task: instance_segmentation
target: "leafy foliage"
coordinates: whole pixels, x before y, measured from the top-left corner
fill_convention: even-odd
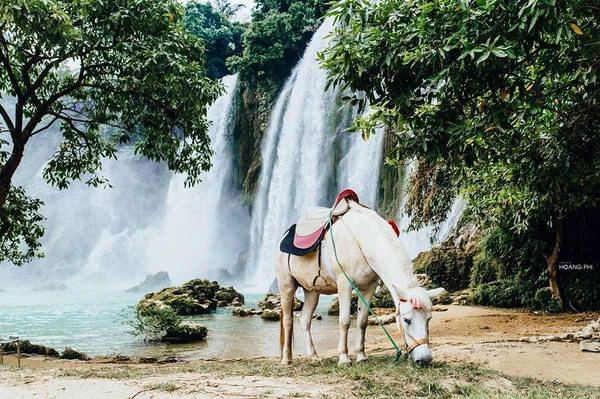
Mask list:
[[[168,332],[181,324],[183,320],[171,307],[161,307],[155,306],[143,308],[137,307],[132,307],[133,314],[133,318],[123,315],[125,322],[131,327],[130,334],[141,337],[147,341],[160,341]]]
[[[230,58],[229,65],[240,74],[240,79],[253,86],[261,86],[268,87],[272,85],[278,86],[283,82],[302,55],[306,45],[313,33],[318,27],[326,8],[322,1],[315,0],[257,0],[252,17],[252,22],[244,34],[243,45],[244,49],[242,56],[234,56]]]
[[[193,35],[202,39],[205,49],[206,66],[207,74],[210,78],[217,79],[231,73],[226,64],[226,59],[234,55],[240,56],[242,52],[242,41],[243,25],[238,22],[233,22],[231,18],[237,10],[228,3],[221,3],[220,7],[216,9],[209,3],[203,3],[197,0],[185,3],[184,22],[186,30]]]
[[[44,179],[61,189],[68,187],[71,180],[82,179],[94,186],[109,183],[99,174],[102,158],[116,158],[118,144],[133,143],[136,153],[155,161],[164,161],[171,170],[187,173],[187,184],[194,184],[200,180],[200,174],[211,167],[206,106],[216,99],[222,90],[222,86],[206,77],[202,41],[185,32],[182,22],[182,6],[175,0],[98,1],[78,0],[0,0],[0,97],[10,96],[17,100],[13,111],[0,104],[0,134],[11,139],[3,139],[0,170],[1,258],[20,265],[39,252],[39,238],[43,231],[38,227],[40,202],[26,197],[22,190],[11,186],[12,178],[20,163],[28,140],[35,135],[50,134],[55,123],[60,125],[62,142],[43,172]]]
[[[330,83],[365,92],[374,110],[371,116],[357,121],[354,128],[368,135],[377,124],[386,124],[400,135],[397,163],[411,158],[433,171],[443,171],[444,181],[430,174],[434,181],[415,183],[422,185],[408,210],[416,221],[415,225],[442,218],[449,206],[443,206],[457,190],[467,201],[475,221],[483,227],[500,227],[506,234],[523,235],[540,243],[546,254],[560,242],[562,221],[578,210],[596,207],[600,200],[600,85],[598,78],[600,59],[600,17],[598,6],[591,0],[523,0],[510,2],[497,0],[457,1],[450,0],[420,1],[385,0],[377,2],[362,0],[341,0],[332,7],[331,13],[338,21],[330,46],[322,55],[323,64],[330,72]],[[432,200],[432,191],[441,198],[441,202]],[[542,257],[530,261],[544,263]],[[512,252],[520,248],[518,241]]]

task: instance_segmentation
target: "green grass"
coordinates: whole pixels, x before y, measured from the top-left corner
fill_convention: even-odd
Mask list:
[[[82,378],[106,378],[127,379],[183,372],[211,374],[218,377],[235,375],[242,376],[253,375],[273,377],[289,377],[306,378],[307,384],[314,382],[339,385],[339,397],[347,397],[349,392],[360,398],[412,398],[416,397],[431,398],[521,398],[534,399],[567,398],[580,399],[600,398],[600,388],[544,382],[528,378],[509,377],[470,364],[458,365],[437,362],[428,367],[419,367],[406,360],[396,362],[389,356],[372,356],[368,363],[345,367],[338,367],[335,359],[325,359],[320,361],[296,360],[292,366],[282,366],[273,360],[206,361],[164,365],[126,366],[122,365],[98,368],[65,369],[58,371],[59,375]]]

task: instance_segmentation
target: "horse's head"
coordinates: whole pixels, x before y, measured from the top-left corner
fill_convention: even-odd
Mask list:
[[[399,299],[396,305],[396,321],[397,325],[402,332],[405,340],[406,349],[412,360],[419,364],[427,364],[431,362],[432,358],[431,350],[429,348],[429,321],[432,316],[432,304],[431,299],[439,295],[446,290],[439,288],[427,290],[421,287],[416,287],[404,289],[393,286]]]

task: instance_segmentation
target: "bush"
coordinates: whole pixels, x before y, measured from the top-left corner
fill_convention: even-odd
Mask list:
[[[183,319],[172,308],[164,306],[158,306],[142,307],[138,305],[134,310],[134,316],[133,320],[128,319],[127,323],[132,327],[131,334],[136,336],[140,336],[146,341],[160,341],[167,331],[173,328],[181,323]]]
[[[386,286],[381,286],[375,293],[371,301],[372,307],[379,308],[395,308],[395,304],[393,298],[390,293]]]
[[[469,287],[469,276],[473,262],[472,256],[466,253],[463,249],[455,247],[451,242],[447,241],[439,247],[435,247],[428,251],[420,253],[413,262],[414,272],[427,274],[435,286],[444,288],[450,292],[458,291]]]
[[[473,290],[472,299],[475,304],[505,308],[518,307],[522,305],[520,298],[519,291],[517,288],[513,279],[505,279],[479,285]]]
[[[498,278],[498,271],[499,267],[496,260],[492,258],[483,251],[473,257],[473,265],[470,274],[470,287],[476,287],[481,284],[496,281]]]

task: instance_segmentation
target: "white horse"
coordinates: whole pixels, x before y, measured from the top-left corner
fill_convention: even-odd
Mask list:
[[[428,323],[431,318],[432,298],[442,293],[444,288],[426,290],[419,286],[406,253],[389,224],[374,211],[353,201],[349,201],[350,209],[336,221],[326,233],[320,250],[301,257],[278,252],[276,264],[277,280],[281,296],[280,344],[282,364],[290,364],[292,356],[293,312],[294,295],[299,285],[303,287],[305,300],[299,319],[306,339],[307,352],[313,359],[317,356],[310,330],[313,313],[317,306],[320,294],[338,294],[339,304],[339,325],[340,333],[338,349],[339,355],[338,365],[350,365],[347,341],[351,318],[351,305],[352,287],[340,268],[334,254],[334,242],[340,264],[367,301],[371,299],[380,278],[388,288],[396,305],[396,323],[403,333],[407,352],[416,363],[427,364],[433,359],[428,344]],[[359,301],[357,320],[358,334],[356,352],[356,363],[368,360],[364,348],[365,332],[368,320],[368,309]],[[321,265],[317,260],[321,255]]]

